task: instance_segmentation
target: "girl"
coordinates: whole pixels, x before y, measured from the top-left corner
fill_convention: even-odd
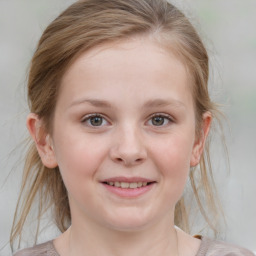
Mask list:
[[[19,201],[23,200],[20,215],[16,213],[11,238],[11,243],[21,234],[26,219],[33,203],[39,199],[38,205],[39,217],[48,209],[52,208],[57,226],[63,233],[54,240],[17,252],[15,256],[28,255],[58,255],[62,256],[99,255],[167,255],[191,256],[198,255],[253,255],[249,251],[199,236],[194,237],[183,231],[189,231],[186,202],[183,197],[183,191],[189,176],[200,210],[208,223],[214,230],[214,225],[210,220],[199,196],[199,187],[203,188],[205,198],[212,215],[217,211],[211,179],[210,160],[208,153],[209,142],[207,138],[212,121],[218,114],[216,106],[209,98],[207,86],[208,78],[208,58],[206,50],[194,28],[180,11],[165,0],[81,0],[72,5],[48,26],[41,38],[31,64],[28,85],[28,94],[31,113],[27,119],[27,126],[33,140],[26,159],[21,195]],[[194,179],[197,174],[201,179]]]

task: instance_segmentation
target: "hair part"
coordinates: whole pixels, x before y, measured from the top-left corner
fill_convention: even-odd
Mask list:
[[[183,62],[186,66],[192,79],[192,91],[196,115],[196,132],[200,131],[203,114],[208,111],[215,117],[219,116],[216,105],[210,99],[207,87],[209,72],[208,54],[197,32],[182,12],[165,0],[80,0],[73,4],[55,19],[45,30],[39,42],[31,63],[28,84],[28,95],[30,111],[38,115],[43,121],[46,131],[51,133],[54,113],[62,78],[65,72],[80,54],[100,45],[139,36],[152,38],[173,51]],[[38,209],[39,218],[47,209],[52,208],[57,227],[63,232],[69,227],[71,219],[67,192],[58,167],[50,170],[43,165],[33,142],[31,142],[26,158],[20,195],[14,219],[10,241],[12,245],[17,237],[21,238],[23,228],[32,206],[38,197]],[[209,142],[208,140],[198,168],[192,168],[190,175],[191,186],[202,215],[213,230],[218,232],[208,215],[207,210],[211,210],[213,216],[218,213],[219,207],[216,201],[216,191],[213,180],[209,150]],[[183,197],[176,205],[175,214],[175,224],[189,233],[190,230],[188,211]],[[206,198],[206,208],[203,203],[202,198]],[[200,178],[195,178],[196,173]]]

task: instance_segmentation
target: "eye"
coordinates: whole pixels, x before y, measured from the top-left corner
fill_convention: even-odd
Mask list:
[[[82,123],[83,123],[89,126],[96,127],[105,126],[109,123],[107,121],[102,115],[98,114],[90,114],[92,115],[88,115],[83,118]]]
[[[158,126],[165,126],[171,123],[172,122],[173,122],[172,118],[168,115],[164,114],[156,114],[152,116],[149,121],[148,120],[149,125]]]

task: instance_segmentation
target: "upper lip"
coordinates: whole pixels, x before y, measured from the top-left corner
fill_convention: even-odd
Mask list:
[[[125,182],[130,183],[143,182],[147,182],[147,183],[151,182],[155,182],[156,181],[151,179],[140,177],[125,177],[119,176],[121,177],[113,177],[102,180],[101,182]]]

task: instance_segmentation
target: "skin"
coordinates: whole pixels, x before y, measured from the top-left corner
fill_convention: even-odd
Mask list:
[[[63,77],[54,115],[52,134],[48,134],[43,128],[41,120],[33,113],[28,116],[27,126],[36,143],[38,151],[45,166],[52,168],[58,165],[69,195],[72,221],[72,227],[53,242],[61,256],[70,255],[82,255],[86,251],[90,255],[142,255],[176,255],[179,250],[179,255],[195,255],[201,242],[179,230],[176,234],[174,226],[174,213],[175,205],[180,198],[187,180],[190,167],[198,164],[211,123],[211,114],[204,113],[200,139],[195,136],[195,113],[189,76],[185,67],[173,54],[152,41],[137,38],[131,40],[97,47],[83,54],[72,64]],[[109,191],[102,182],[113,177],[144,178],[155,182],[145,194],[134,197],[123,197]],[[95,119],[101,125],[95,126]]]

